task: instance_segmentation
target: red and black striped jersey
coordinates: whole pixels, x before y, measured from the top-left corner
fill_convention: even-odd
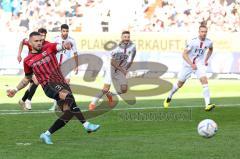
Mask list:
[[[40,53],[29,53],[29,54],[24,60],[24,71],[26,76],[30,76],[33,74],[35,75],[39,83],[43,88],[47,83],[51,82],[52,83],[62,83],[66,84],[64,77],[61,71],[56,57],[56,53],[62,49],[62,47],[60,44],[54,43],[51,43],[44,45]]]

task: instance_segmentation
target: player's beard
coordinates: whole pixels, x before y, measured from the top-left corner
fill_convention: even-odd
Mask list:
[[[126,40],[122,41],[125,45],[128,45],[130,41],[131,40]]]
[[[207,35],[200,35],[201,40],[205,40]]]
[[[41,53],[41,47],[33,47],[33,50],[37,51],[35,52],[37,53]]]
[[[39,53],[41,53],[41,48],[36,51]]]
[[[68,35],[69,34],[66,34],[62,35],[63,40],[64,39],[67,39]]]

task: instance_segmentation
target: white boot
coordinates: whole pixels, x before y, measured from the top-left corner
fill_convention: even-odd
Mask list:
[[[27,99],[25,102],[25,106],[27,110],[31,110],[32,106],[31,105],[31,101]]]

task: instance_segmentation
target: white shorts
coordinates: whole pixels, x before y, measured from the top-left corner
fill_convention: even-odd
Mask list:
[[[122,85],[126,85],[128,84],[126,76],[121,72],[119,71],[114,72],[116,71],[112,69],[112,72],[108,70],[109,71],[104,71],[104,84],[106,84],[111,85],[112,83],[112,78],[117,84]]]
[[[108,71],[104,70],[104,84],[111,85],[112,81],[111,75],[111,71]]]
[[[178,74],[178,77],[179,81],[184,82],[189,78],[190,78],[192,73],[194,73],[197,77],[199,79],[202,77],[206,76],[206,66],[200,65],[198,67],[197,65],[197,70],[191,70],[193,69],[189,66],[183,66],[181,70]]]

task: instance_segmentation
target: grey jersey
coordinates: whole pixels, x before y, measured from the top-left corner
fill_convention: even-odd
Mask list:
[[[112,59],[116,60],[118,65],[126,69],[128,63],[132,61],[135,56],[136,52],[136,48],[135,44],[130,41],[127,45],[123,43],[121,43],[112,51],[111,56]]]

